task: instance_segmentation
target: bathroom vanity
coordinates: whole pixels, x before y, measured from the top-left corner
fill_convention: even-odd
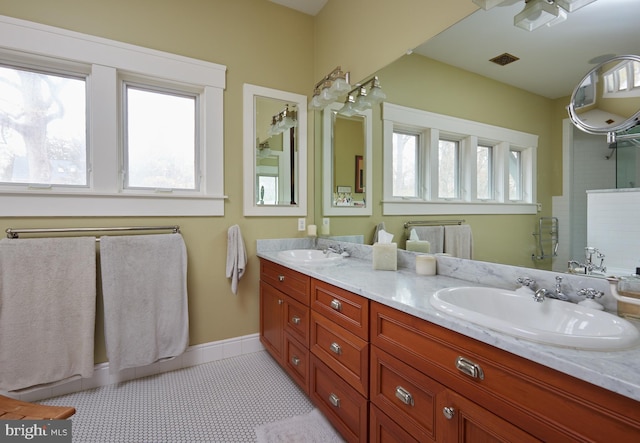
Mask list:
[[[261,340],[270,353],[301,387],[347,441],[396,441],[400,442],[497,441],[514,442],[543,441],[637,441],[640,431],[640,348],[614,352],[579,351],[527,342],[439,314],[429,305],[429,297],[435,290],[446,287],[482,285],[444,275],[418,276],[410,267],[394,271],[374,271],[367,259],[351,258],[321,266],[293,264],[280,259],[277,253],[259,250],[261,261]]]

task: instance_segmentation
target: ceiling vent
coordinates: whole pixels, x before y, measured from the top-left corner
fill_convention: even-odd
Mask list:
[[[499,65],[504,66],[516,61],[520,59],[519,58],[515,56],[508,53],[504,53],[491,59],[490,60],[490,61]]]

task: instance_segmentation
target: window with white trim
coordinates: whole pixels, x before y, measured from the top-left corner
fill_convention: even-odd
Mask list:
[[[223,95],[226,67],[212,63],[6,17],[0,17],[0,32],[3,36],[3,47],[0,51],[0,216],[145,216],[224,215],[223,166]]]
[[[625,61],[618,64],[613,68],[603,74],[605,88],[603,95],[605,97],[636,97],[640,96],[640,62],[636,61]]]
[[[470,214],[532,214],[536,212],[535,177],[537,136],[504,128],[400,106],[388,103],[383,103],[383,145],[384,181],[383,214],[389,215]]]

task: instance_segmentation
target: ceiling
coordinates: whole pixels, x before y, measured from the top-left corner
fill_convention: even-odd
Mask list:
[[[575,86],[595,65],[589,60],[606,55],[640,54],[640,27],[637,22],[640,15],[640,0],[598,0],[568,15],[567,20],[552,27],[544,26],[531,32],[513,26],[513,17],[524,8],[524,0],[506,0],[503,6],[495,7],[487,11],[480,9],[455,25],[416,48],[414,52],[523,89],[553,99],[571,95]],[[488,60],[506,52],[521,59],[506,66],[495,65]]]
[[[531,32],[513,26],[513,17],[524,8],[524,0],[505,0],[504,6],[495,7],[487,11],[480,9],[455,25],[416,48],[414,52],[523,89],[553,99],[571,95],[574,87],[594,65],[590,60],[605,55],[640,54],[640,0],[598,0],[568,15],[567,20],[552,27],[543,27]],[[269,0],[275,3],[315,16],[328,0]],[[505,52],[520,58],[517,62],[504,66],[495,65],[488,60]]]

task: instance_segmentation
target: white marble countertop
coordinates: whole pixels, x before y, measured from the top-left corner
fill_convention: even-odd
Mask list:
[[[629,350],[610,352],[588,351],[544,345],[520,339],[484,328],[441,313],[430,305],[429,296],[441,288],[463,286],[496,286],[472,279],[466,280],[443,275],[429,276],[419,276],[412,267],[401,267],[396,271],[373,270],[371,261],[365,257],[351,257],[326,265],[293,264],[278,257],[276,248],[258,248],[257,256],[275,262],[315,278],[454,331],[596,385],[636,400],[640,402],[640,346]],[[485,267],[492,265],[476,261]],[[636,326],[640,326],[639,322],[633,322]]]

